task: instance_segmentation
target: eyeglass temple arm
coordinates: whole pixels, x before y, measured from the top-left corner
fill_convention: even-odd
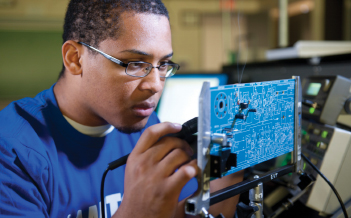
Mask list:
[[[77,42],[80,44],[84,45],[93,50],[101,54],[106,58],[122,66],[123,66],[127,65],[125,64],[121,61],[101,51],[83,42]]]

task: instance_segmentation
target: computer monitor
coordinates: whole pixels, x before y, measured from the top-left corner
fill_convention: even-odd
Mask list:
[[[161,122],[169,121],[182,124],[187,121],[193,118],[198,116],[199,110],[198,106],[199,102],[199,98],[203,82],[209,81],[211,87],[215,87],[221,85],[226,85],[227,81],[227,75],[223,74],[185,74],[181,75],[175,75],[172,77],[166,79],[164,90],[157,109],[156,111]]]

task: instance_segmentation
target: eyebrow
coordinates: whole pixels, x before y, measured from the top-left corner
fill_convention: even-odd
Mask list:
[[[154,56],[150,54],[139,50],[133,49],[129,49],[131,50],[126,50],[122,51],[122,53],[127,52],[141,55],[146,56],[150,56],[150,57]],[[173,52],[170,52],[172,53],[166,55],[162,57],[162,59],[171,57],[173,56]]]

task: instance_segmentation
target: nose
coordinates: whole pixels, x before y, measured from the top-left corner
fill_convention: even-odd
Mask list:
[[[159,70],[157,68],[153,68],[149,74],[147,76],[143,77],[140,85],[140,89],[144,90],[148,90],[153,94],[157,93],[163,90],[164,83],[164,79],[160,78]]]

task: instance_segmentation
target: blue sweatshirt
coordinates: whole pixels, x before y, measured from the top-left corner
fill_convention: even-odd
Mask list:
[[[91,137],[83,134],[74,129],[64,118],[57,105],[52,86],[49,90],[45,90],[33,98],[26,98],[13,102],[0,112],[0,214],[12,217],[35,217],[94,218],[101,217],[101,211],[100,186],[102,175],[108,163],[121,157],[131,152],[143,131],[148,127],[159,122],[155,112],[151,115],[145,128],[139,132],[128,134],[122,133],[115,129],[105,137]],[[124,191],[124,181],[125,165],[108,173],[105,182],[105,209],[107,217],[111,217],[117,210],[122,200]],[[192,179],[184,188],[179,199],[182,199],[192,194],[197,188],[196,180]]]

